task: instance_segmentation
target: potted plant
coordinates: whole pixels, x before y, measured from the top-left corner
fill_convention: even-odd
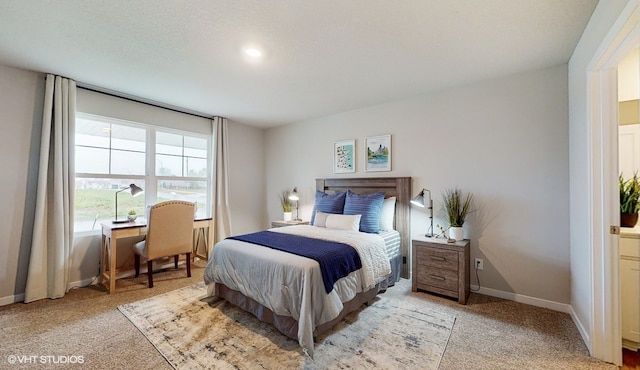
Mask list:
[[[136,211],[132,209],[128,211],[128,216],[129,221],[135,221],[137,217],[136,212]]]
[[[638,220],[638,213],[640,210],[640,183],[637,170],[631,178],[625,181],[621,173],[619,176],[620,200],[620,211],[621,227],[634,227]]]
[[[292,219],[292,213],[293,205],[290,199],[289,198],[290,194],[290,190],[284,190],[278,195],[280,200],[283,211],[283,220],[286,221],[291,221]]]
[[[473,195],[471,193],[463,194],[461,190],[457,188],[446,189],[443,195],[443,205],[445,212],[445,216],[450,225],[449,230],[449,239],[462,240],[463,238],[463,231],[462,227],[468,215],[472,212]]]

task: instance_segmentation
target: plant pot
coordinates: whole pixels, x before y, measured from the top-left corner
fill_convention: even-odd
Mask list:
[[[137,217],[137,215],[128,215],[128,220],[131,221],[135,221]]]
[[[635,226],[638,221],[638,213],[621,213],[620,216],[620,221],[621,227],[629,227],[631,228],[636,227]]]
[[[465,239],[463,237],[463,228],[461,227],[455,227],[451,226],[449,229],[449,238],[457,241]]]
[[[292,212],[284,212],[283,215],[283,220],[286,221],[291,221],[292,219]]]

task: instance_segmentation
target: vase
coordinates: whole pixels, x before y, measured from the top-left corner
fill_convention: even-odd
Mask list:
[[[137,215],[128,215],[128,220],[131,221],[135,221],[137,217]]]
[[[455,241],[463,240],[463,228],[461,227],[455,227],[451,226],[449,230],[449,238],[452,239],[457,240]]]
[[[292,219],[292,212],[284,212],[283,215],[283,220],[286,221],[291,221]]]
[[[638,220],[638,213],[621,213],[620,216],[620,226],[623,227],[627,227],[634,228]]]

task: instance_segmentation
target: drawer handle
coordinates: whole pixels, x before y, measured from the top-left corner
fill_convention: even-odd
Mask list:
[[[430,275],[431,278],[437,280],[443,281],[446,280],[445,278],[440,276],[434,275]]]
[[[446,259],[446,258],[438,256],[430,256],[430,259],[435,260],[441,261],[445,261]]]

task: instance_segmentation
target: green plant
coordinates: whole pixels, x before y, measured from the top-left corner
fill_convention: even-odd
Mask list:
[[[133,209],[132,209],[128,211],[128,215],[136,215],[136,211]]]
[[[625,181],[621,173],[619,176],[620,200],[620,213],[636,213],[640,211],[640,183],[637,171],[633,174],[633,177]]]
[[[457,188],[446,189],[443,195],[443,204],[445,212],[445,216],[451,227],[462,227],[468,214],[475,210],[472,210],[473,196],[471,193],[463,194],[461,190]]]
[[[289,197],[291,193],[289,190],[284,190],[278,195],[280,200],[283,211],[284,212],[292,212],[293,207],[293,203],[290,201]]]

